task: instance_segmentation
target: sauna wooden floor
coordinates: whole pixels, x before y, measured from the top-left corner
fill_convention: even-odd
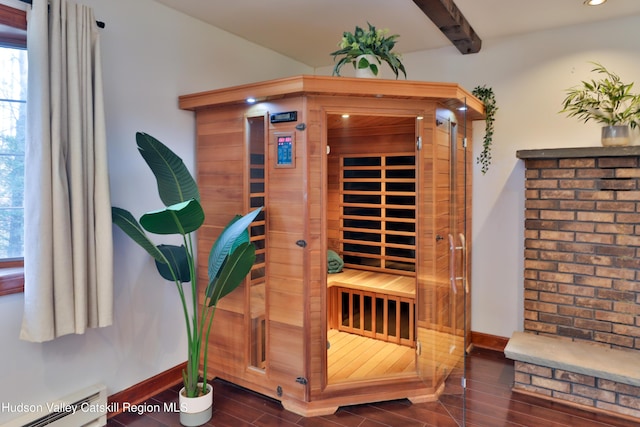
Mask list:
[[[335,330],[329,330],[327,336],[330,346],[327,352],[328,368],[328,384],[333,384],[345,381],[379,378],[391,375],[396,376],[404,374],[415,375],[415,349],[412,348]]]
[[[466,404],[460,395],[444,394],[438,402],[412,404],[406,399],[342,407],[334,415],[305,418],[284,410],[279,402],[218,379],[214,381],[215,398],[213,417],[204,427],[421,427],[453,427],[462,425],[463,407],[466,407],[465,419],[468,427],[638,427],[639,423],[583,411],[567,406],[512,392],[513,362],[504,358],[503,353],[475,348],[470,354],[467,365],[467,391]],[[139,415],[135,413],[123,413],[108,420],[107,427],[180,427],[178,413],[148,412]],[[180,385],[159,393],[147,401],[147,405],[161,405],[177,401]]]

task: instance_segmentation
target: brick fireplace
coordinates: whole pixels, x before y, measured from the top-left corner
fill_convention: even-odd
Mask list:
[[[519,334],[509,351],[515,350],[516,374],[514,389],[539,395],[579,406],[618,414],[640,420],[640,147],[627,147],[601,147],[518,151],[517,156],[524,160],[526,168],[524,306],[524,334]],[[624,368],[630,370],[609,374],[606,365],[594,368],[590,361],[571,360],[577,348],[580,353],[602,353],[603,358],[616,365],[613,370]],[[535,357],[517,355],[530,344]],[[525,343],[533,335],[547,337],[540,341]],[[554,350],[545,356],[545,346]],[[539,364],[548,359],[548,366]]]

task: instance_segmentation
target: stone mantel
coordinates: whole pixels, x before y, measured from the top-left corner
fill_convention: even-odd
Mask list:
[[[540,149],[518,150],[516,153],[516,157],[523,160],[530,159],[546,159],[569,158],[585,158],[608,157],[640,156],[640,146],[626,146],[622,147],[588,147],[566,148],[554,148]]]

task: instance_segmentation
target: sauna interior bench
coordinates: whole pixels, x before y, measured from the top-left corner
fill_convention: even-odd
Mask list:
[[[345,268],[340,273],[328,274],[327,283],[329,296],[328,309],[329,328],[411,347],[415,346],[414,328],[415,306],[415,277]]]
[[[515,332],[505,348],[504,353],[507,358],[518,361],[551,368],[562,369],[567,371],[609,380],[638,387],[640,383],[640,369],[638,369],[638,356],[635,352],[603,347],[586,342],[577,342],[554,337],[538,335],[524,332]]]
[[[330,274],[327,275],[327,287],[333,286],[372,292],[412,299],[415,299],[415,277],[353,269],[344,268],[340,273]]]

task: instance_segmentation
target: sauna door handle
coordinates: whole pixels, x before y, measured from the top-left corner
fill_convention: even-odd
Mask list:
[[[468,277],[467,270],[467,248],[465,235],[460,232],[458,236],[460,241],[460,248],[462,256],[462,275],[460,278],[463,284],[463,289],[464,287],[466,293],[469,293],[469,288],[467,278]]]
[[[460,243],[459,247],[455,245],[453,234],[448,234],[449,243],[450,259],[449,272],[450,284],[453,292],[457,294],[457,281],[459,280],[463,282],[463,288],[468,294],[469,290],[466,281],[467,273],[466,268],[467,264],[466,259],[467,254],[466,251],[466,240],[464,234],[460,233],[458,235]],[[462,260],[462,275],[458,276],[456,270],[456,251],[460,251]]]
[[[456,248],[453,236],[449,232],[448,236],[449,244],[449,253],[450,257],[449,262],[449,278],[451,287],[454,294],[458,293],[457,292],[456,275]]]

